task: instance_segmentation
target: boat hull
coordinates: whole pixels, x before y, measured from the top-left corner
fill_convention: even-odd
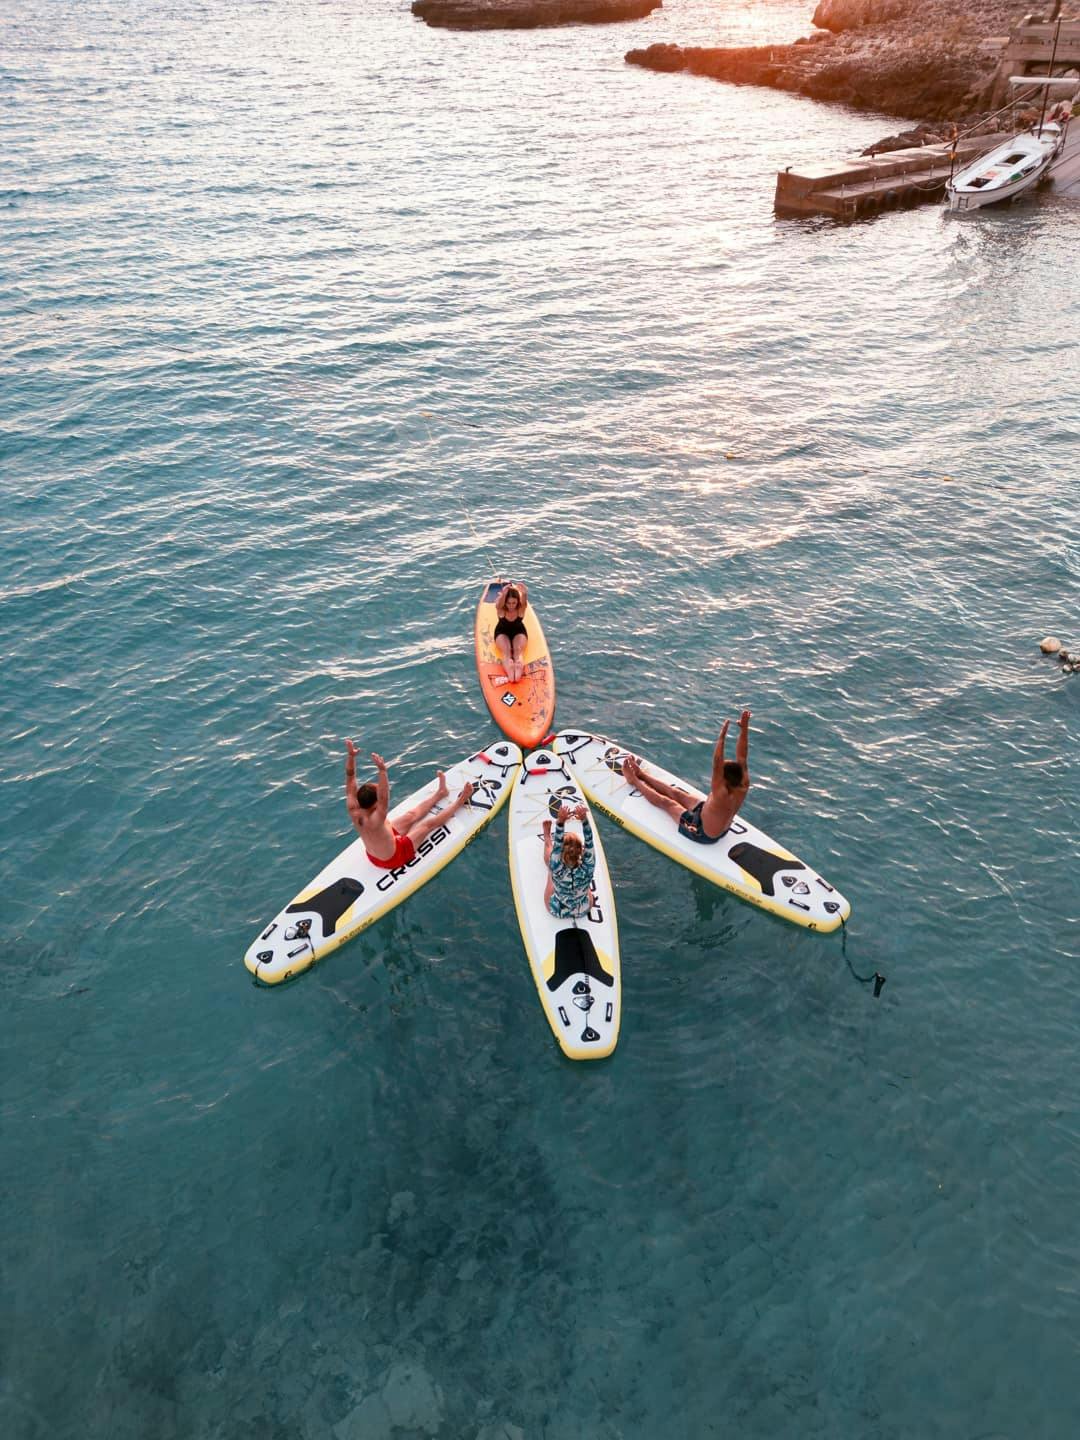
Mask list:
[[[1061,147],[1062,138],[1056,126],[1045,128],[1039,135],[1029,133],[1018,135],[955,175],[947,187],[946,202],[950,211],[963,211],[1008,202],[1037,185],[1045,178]]]

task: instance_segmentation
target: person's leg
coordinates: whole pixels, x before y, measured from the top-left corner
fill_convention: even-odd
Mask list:
[[[519,634],[514,636],[512,648],[515,673],[513,678],[518,681],[523,677],[524,669],[523,657],[527,644],[527,634]]]
[[[415,847],[419,847],[423,840],[437,828],[447,822],[470,798],[474,788],[471,782],[467,782],[457,797],[447,806],[435,815],[430,815],[416,823],[406,832]]]
[[[656,807],[665,811],[678,825],[686,806],[655,789],[651,783],[641,775],[640,771],[635,766],[627,777],[647,801]],[[624,775],[627,768],[624,761]]]
[[[444,772],[439,771],[436,789],[429,797],[394,819],[393,824],[400,834],[405,834],[427,814],[437,802],[446,797],[448,793]]]
[[[553,892],[553,880],[550,870],[550,861],[553,848],[552,823],[551,819],[545,819],[542,826],[543,830],[544,863],[546,875],[546,881],[544,893],[544,903],[550,914],[550,903]]]
[[[495,647],[499,655],[504,671],[512,682],[514,677],[513,673],[514,665],[512,654],[511,643],[506,635],[500,634],[495,637]]]
[[[653,776],[644,776],[638,761],[632,757],[627,757],[631,768],[627,772],[627,760],[623,764],[624,777],[640,788],[639,782],[643,777],[646,783],[653,791],[679,803],[684,810],[691,808],[697,803],[696,799],[681,787],[673,786]]]

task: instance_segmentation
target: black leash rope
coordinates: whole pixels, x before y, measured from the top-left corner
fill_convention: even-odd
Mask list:
[[[868,976],[859,975],[854,969],[846,951],[846,921],[842,921],[842,952],[849,971],[858,982],[865,984],[874,983],[874,998],[878,998],[886,981],[886,976],[877,971]]]

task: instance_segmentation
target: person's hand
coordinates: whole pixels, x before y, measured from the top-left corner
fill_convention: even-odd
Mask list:
[[[570,818],[572,813],[568,804],[564,803],[560,807],[557,818],[560,823],[564,823]]]
[[[748,725],[751,718],[751,711],[745,708],[740,717],[740,724],[744,727]]]
[[[354,762],[357,754],[356,746],[354,744],[351,738],[346,738],[347,759]]]
[[[573,812],[574,817],[580,821],[584,821],[587,816],[587,811],[584,803],[579,803]]]
[[[726,719],[721,726],[720,738],[722,739],[726,737],[729,731],[730,721]]]
[[[383,771],[387,769],[385,762],[381,756],[373,752],[372,751],[371,758],[372,762],[379,771]]]

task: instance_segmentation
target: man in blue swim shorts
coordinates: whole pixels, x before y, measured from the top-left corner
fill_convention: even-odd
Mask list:
[[[714,845],[724,836],[743,803],[750,785],[748,769],[748,730],[751,712],[745,709],[740,716],[740,732],[734,761],[725,760],[725,746],[730,722],[725,720],[714,751],[709,795],[703,800],[698,800],[686,791],[643,773],[639,759],[627,755],[622,765],[623,777],[649,802],[669,814],[683,836],[697,844]]]

